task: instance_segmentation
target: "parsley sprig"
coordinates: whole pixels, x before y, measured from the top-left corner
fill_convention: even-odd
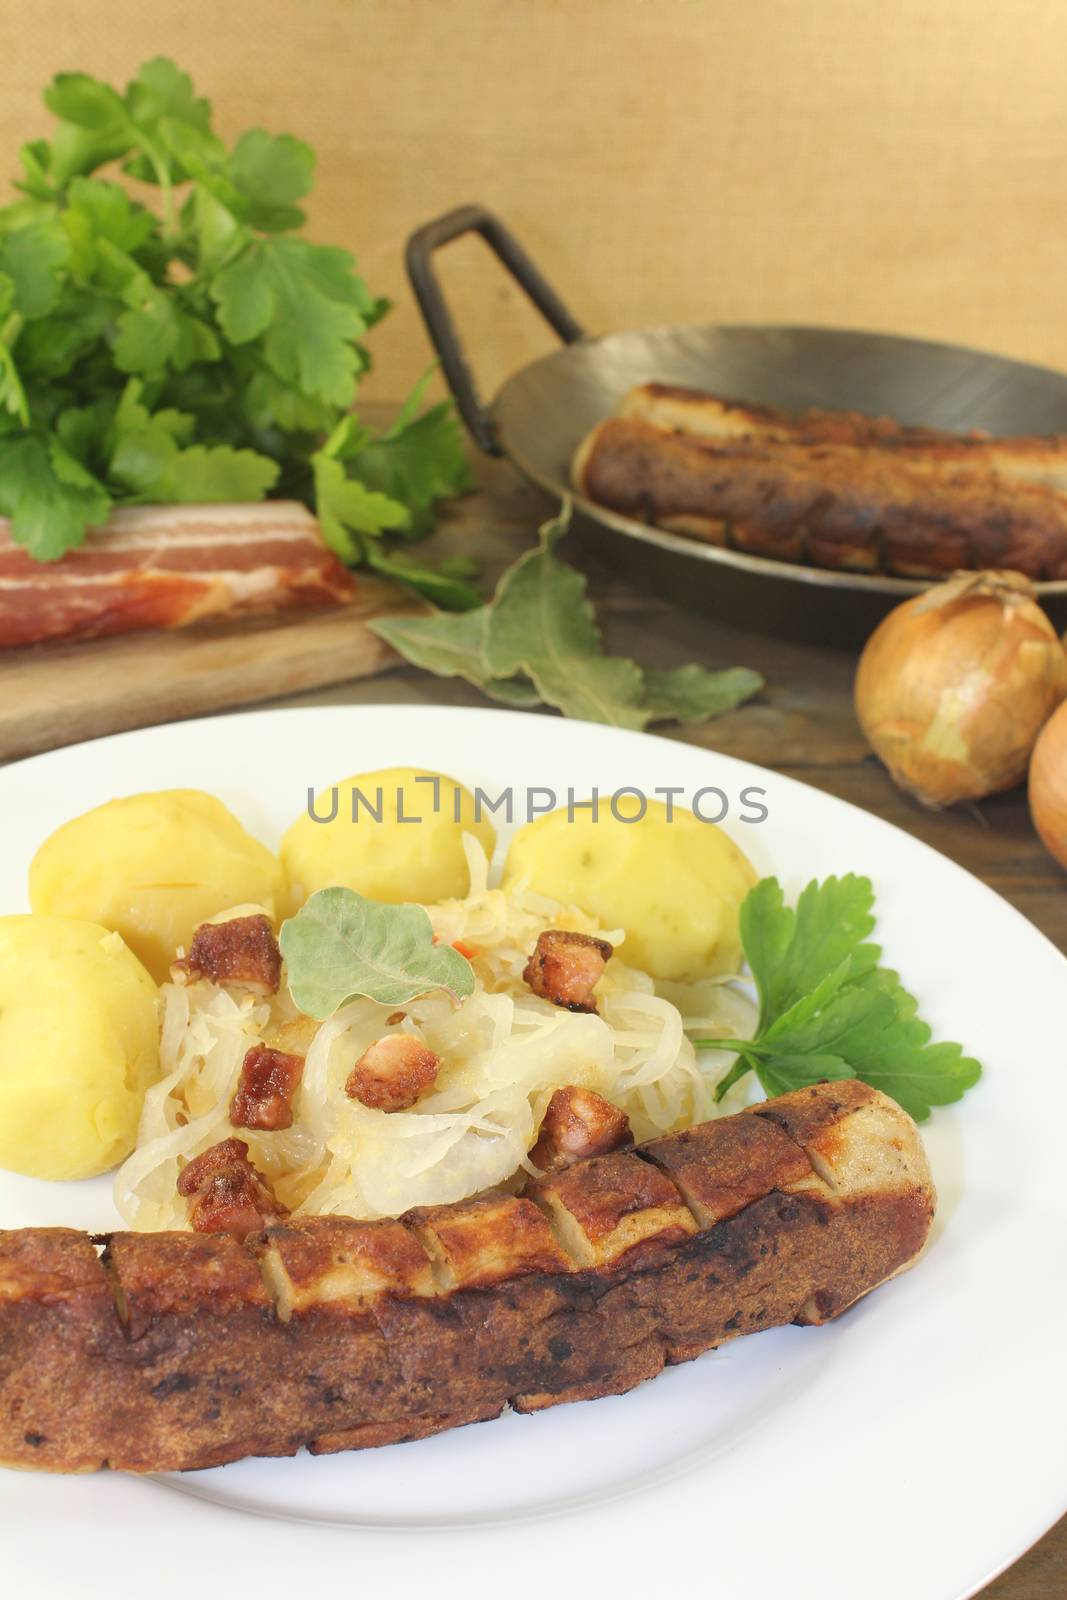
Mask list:
[[[919,1122],[929,1116],[931,1107],[955,1102],[978,1081],[982,1067],[956,1043],[931,1042],[931,1028],[917,1016],[917,1001],[903,987],[896,973],[879,965],[881,948],[868,940],[874,928],[872,885],[868,879],[851,874],[808,883],[794,909],[787,907],[777,878],[763,878],[746,897],[740,912],[740,935],[759,998],[759,1019],[754,1040],[697,1039],[696,1047],[737,1051],[737,1060],[716,1088],[716,1099],[752,1070],[770,1097],[823,1080],[858,1078],[887,1093]]]
[[[145,64],[122,92],[83,73],[60,73],[43,95],[57,122],[54,136],[22,147],[21,197],[0,210],[0,512],[12,518],[14,537],[39,561],[56,560],[117,504],[298,497],[317,510],[327,542],[350,564],[364,563],[403,577],[443,606],[461,609],[478,603],[464,570],[433,569],[405,558],[403,545],[429,531],[435,501],[468,486],[468,471],[457,422],[449,403],[422,409],[423,383],[388,432],[372,433],[349,410],[370,359],[363,339],[389,306],[369,291],[349,251],[294,236],[306,220],[300,204],[312,187],[315,159],[308,144],[253,128],[229,146],[213,131],[211,107],[174,63],[158,58]]]

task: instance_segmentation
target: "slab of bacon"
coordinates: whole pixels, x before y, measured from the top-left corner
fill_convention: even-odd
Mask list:
[[[353,598],[355,584],[343,565],[324,545],[317,521],[302,504],[271,500],[264,503],[128,507],[116,510],[105,527],[91,532],[82,547],[51,563],[39,563],[12,541],[8,523],[0,518],[0,648],[118,634],[149,628],[179,628],[209,617],[249,615],[344,604]]]

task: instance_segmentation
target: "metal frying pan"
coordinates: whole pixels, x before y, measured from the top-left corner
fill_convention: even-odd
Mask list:
[[[569,465],[577,445],[633,385],[650,380],[687,385],[743,400],[794,409],[810,406],[851,410],[957,431],[981,429],[997,435],[1067,432],[1067,374],[967,348],[886,334],[775,325],[661,327],[589,337],[505,225],[485,208],[471,205],[454,210],[419,229],[408,241],[406,259],[409,278],[461,415],[480,448],[507,457],[527,478],[556,497],[570,492]],[[684,604],[739,625],[825,643],[856,645],[899,599],[929,586],[924,581],[833,571],[771,560],[691,540],[614,513],[576,495],[584,535],[636,578]],[[487,409],[480,397],[432,260],[436,249],[471,231],[481,235],[563,341],[565,347],[529,365],[508,380]],[[1067,580],[1037,585],[1045,607],[1061,624],[1067,620]]]

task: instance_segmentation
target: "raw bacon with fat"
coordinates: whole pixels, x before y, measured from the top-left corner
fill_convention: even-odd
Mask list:
[[[83,546],[50,563],[37,562],[11,540],[9,524],[0,518],[0,649],[60,639],[86,639],[156,627],[177,628],[212,617],[250,615],[343,604],[354,597],[354,582],[342,563],[324,545],[317,521],[304,506],[296,502],[270,501],[264,503],[127,507],[115,510],[105,527],[90,532]]]

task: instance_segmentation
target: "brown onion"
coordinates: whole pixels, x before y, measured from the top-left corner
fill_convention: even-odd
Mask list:
[[[1058,709],[1042,729],[1034,748],[1030,763],[1029,802],[1034,825],[1044,845],[1061,865],[1067,867],[1067,703]]]
[[[1067,694],[1067,656],[1028,579],[1013,572],[962,573],[899,606],[875,629],[860,658],[855,687],[856,710],[864,734],[898,785],[932,808],[1009,789],[1024,779],[1030,754],[1042,726]]]

